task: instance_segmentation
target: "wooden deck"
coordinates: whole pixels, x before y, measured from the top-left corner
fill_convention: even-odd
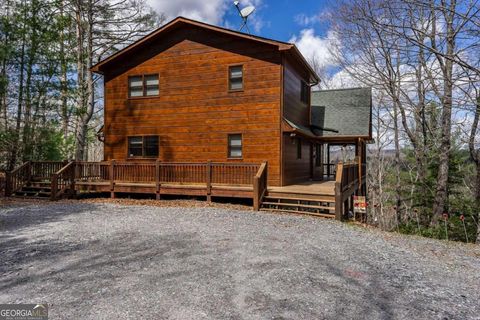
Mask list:
[[[296,194],[315,195],[324,195],[335,196],[335,181],[306,181],[306,182],[280,187],[268,187],[267,191],[271,192]]]
[[[359,192],[364,194],[365,184],[365,165],[357,162],[337,164],[335,181],[310,181],[279,187],[267,186],[268,167],[267,163],[258,164],[236,163],[163,163],[158,161],[147,163],[138,163],[112,160],[108,162],[27,162],[11,172],[7,172],[5,196],[11,195],[49,198],[55,200],[65,197],[72,197],[83,192],[108,192],[112,198],[118,193],[133,193],[154,194],[158,200],[164,195],[206,196],[207,201],[211,201],[212,197],[253,198],[253,210],[263,210],[299,213],[339,219],[344,219],[345,213],[353,210],[353,196]]]

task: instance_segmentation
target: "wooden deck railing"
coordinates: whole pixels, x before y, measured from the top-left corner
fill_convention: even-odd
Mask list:
[[[67,192],[73,192],[74,188],[75,180],[75,162],[71,162],[53,174],[51,176],[51,200],[56,200],[63,194]]]
[[[64,162],[27,162],[7,175],[7,183],[6,194],[10,195],[19,190],[25,185],[32,181],[51,180],[51,199],[55,200],[64,193],[74,191],[75,182],[109,184],[113,196],[116,184],[150,184],[156,186],[157,197],[159,194],[161,185],[170,184],[192,185],[195,189],[197,184],[207,189],[207,198],[210,199],[212,187],[227,185],[235,187],[251,186],[253,190],[256,185],[256,197],[261,198],[266,189],[267,164],[207,162],[203,163],[187,163],[173,162],[163,163],[159,161],[153,162],[141,162],[119,161],[90,162],[76,161],[70,163]]]
[[[31,165],[31,176],[33,179],[40,180],[49,180],[53,174],[57,172],[63,168],[69,162],[63,161],[49,161],[33,162],[32,160]]]
[[[75,167],[75,179],[78,181],[85,181],[106,180],[110,180],[110,162],[89,162],[77,161]]]
[[[151,182],[170,183],[193,184],[204,184],[210,181],[211,184],[246,185],[253,185],[253,179],[260,166],[259,164],[239,163],[220,163],[212,162],[200,163],[160,162],[144,163],[128,162],[111,161],[107,162],[76,162],[75,175],[75,179],[80,181],[103,180],[110,180],[113,175],[113,181],[146,183]]]
[[[357,158],[353,161],[344,163],[343,162],[339,162],[336,167],[335,186],[335,191],[336,219],[341,220],[344,214],[344,202],[362,187],[362,184],[365,183],[365,173],[366,165],[361,163],[359,158]]]
[[[212,183],[215,184],[245,185],[252,185],[254,181],[254,177],[257,173],[260,167],[260,164],[233,163],[212,163]]]
[[[6,172],[5,192],[5,196],[10,196],[17,191],[21,189],[24,185],[30,181],[31,177],[31,162],[26,162],[11,172]]]
[[[207,183],[207,163],[165,163],[157,162],[158,170],[158,183],[173,183],[190,184],[194,184]],[[152,176],[155,177],[155,174]]]
[[[263,162],[254,178],[253,185],[253,194],[254,210],[258,211],[261,205],[261,202],[265,193],[267,189],[268,168],[267,163],[268,162]]]

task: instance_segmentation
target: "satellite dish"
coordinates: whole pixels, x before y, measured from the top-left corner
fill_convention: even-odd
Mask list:
[[[253,6],[248,6],[240,10],[239,5],[239,1],[234,1],[234,4],[238,11],[241,18],[242,18],[243,22],[239,30],[240,32],[245,27],[247,31],[249,34],[251,33],[248,27],[247,21],[249,16],[255,11],[255,7]]]
[[[248,6],[244,8],[240,11],[240,15],[243,17],[241,18],[248,18],[248,16],[252,14],[254,12],[255,8],[254,6]]]

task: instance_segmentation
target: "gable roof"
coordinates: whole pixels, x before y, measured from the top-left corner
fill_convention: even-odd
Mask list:
[[[327,137],[366,137],[371,138],[372,99],[372,92],[369,86],[364,88],[356,88],[316,91],[312,92],[311,101],[311,123],[314,128],[312,131],[318,136]]]
[[[126,47],[92,66],[91,71],[102,74],[105,66],[115,61],[120,57],[134,49],[147,45],[154,41],[162,34],[168,31],[176,29],[186,25],[192,25],[198,27],[225,34],[274,46],[280,51],[285,51],[291,53],[293,57],[299,61],[308,71],[312,77],[316,82],[320,81],[319,77],[311,67],[295,45],[290,43],[244,33],[213,25],[182,17],[181,16],[174,19]]]

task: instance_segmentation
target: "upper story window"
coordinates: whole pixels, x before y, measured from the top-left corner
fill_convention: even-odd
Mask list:
[[[239,91],[243,90],[243,68],[242,64],[237,66],[230,66],[229,69],[229,81],[228,85],[229,87],[229,91]]]
[[[158,157],[159,149],[159,141],[158,136],[129,136],[128,139],[128,157]]]
[[[149,75],[130,76],[128,80],[129,93],[129,97],[159,96],[159,74],[151,74]]]
[[[310,89],[308,85],[305,81],[301,80],[301,94],[300,98],[303,103],[308,104],[309,100],[309,93]]]
[[[228,137],[228,158],[242,158],[242,135],[240,134],[229,134]]]

